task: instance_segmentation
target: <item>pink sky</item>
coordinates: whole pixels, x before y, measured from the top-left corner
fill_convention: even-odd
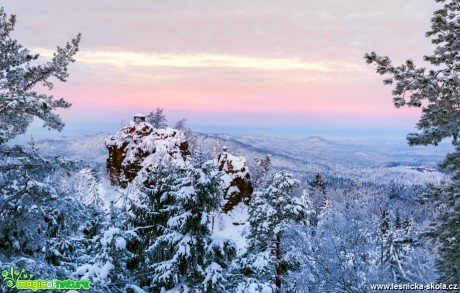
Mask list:
[[[134,113],[145,112],[159,107],[164,108],[171,124],[184,117],[188,118],[190,126],[202,130],[220,125],[254,128],[278,126],[295,129],[304,127],[314,135],[321,135],[320,130],[326,128],[344,131],[376,128],[375,136],[385,136],[385,131],[412,130],[419,112],[409,109],[395,109],[392,104],[391,88],[383,86],[381,79],[363,60],[364,53],[373,51],[390,56],[397,64],[410,57],[420,64],[423,55],[431,52],[433,47],[424,35],[429,28],[431,15],[438,5],[434,0],[352,0],[302,1],[247,0],[161,1],[140,0],[134,1],[110,0],[103,1],[7,0],[2,3],[8,13],[17,15],[17,24],[14,35],[21,43],[47,60],[57,45],[63,45],[80,31],[83,36],[80,51],[70,69],[70,77],[67,83],[57,85],[53,92],[73,103],[71,108],[61,112],[69,127],[77,128],[92,123],[92,130],[112,124],[115,128]]]

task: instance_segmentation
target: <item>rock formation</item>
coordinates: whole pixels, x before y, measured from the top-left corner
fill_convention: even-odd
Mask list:
[[[110,178],[112,184],[126,188],[141,171],[156,167],[166,160],[171,160],[179,167],[185,164],[187,156],[190,154],[185,134],[179,130],[169,128],[165,129],[156,129],[150,124],[145,122],[142,114],[137,114],[134,118],[135,122],[131,122],[128,126],[121,129],[115,134],[107,138],[105,142],[109,152],[109,156],[107,160],[107,167]],[[223,152],[219,154],[217,159],[218,171],[222,173],[222,185],[224,200],[222,211],[226,212],[231,210],[241,202],[248,203],[251,197],[253,191],[253,187],[245,158],[231,155],[225,146]]]
[[[231,155],[228,151],[227,147],[223,146],[223,152],[219,154],[217,160],[218,170],[222,172],[224,201],[222,208],[223,211],[226,212],[232,209],[240,202],[249,203],[253,189],[245,157],[239,157]]]
[[[112,184],[126,188],[128,184],[135,178],[141,169],[160,164],[162,160],[169,159],[174,160],[176,164],[183,165],[188,154],[189,156],[188,144],[183,133],[181,131],[169,128],[165,129],[156,129],[150,124],[138,119],[140,114],[135,116],[135,122],[131,122],[128,126],[121,129],[114,135],[107,138],[105,142],[109,152],[109,156],[107,160],[107,167]]]

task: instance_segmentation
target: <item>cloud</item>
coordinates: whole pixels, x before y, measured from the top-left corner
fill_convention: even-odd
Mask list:
[[[229,55],[207,54],[169,54],[107,51],[87,51],[78,53],[78,63],[82,63],[96,65],[110,65],[120,67],[162,67],[185,68],[226,68],[247,69],[270,70],[302,70],[322,72],[351,71],[363,71],[367,70],[363,65],[336,61],[332,62],[314,61],[307,61],[300,58],[271,58]],[[43,56],[48,58],[52,56],[53,52],[49,50],[41,48],[36,48],[31,51],[38,52]]]

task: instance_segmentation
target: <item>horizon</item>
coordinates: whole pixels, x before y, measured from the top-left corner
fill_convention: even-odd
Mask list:
[[[62,46],[78,33],[82,33],[80,50],[69,70],[70,75],[66,83],[56,83],[51,95],[62,97],[73,104],[71,108],[58,111],[67,125],[63,132],[43,133],[35,122],[26,135],[53,136],[115,130],[122,120],[129,121],[133,114],[163,108],[170,125],[183,118],[188,118],[188,127],[195,131],[218,133],[247,133],[277,136],[372,137],[405,138],[409,132],[414,132],[421,110],[408,108],[396,109],[392,103],[391,87],[383,85],[381,76],[375,73],[374,67],[365,64],[364,54],[372,51],[389,56],[397,65],[408,58],[423,66],[422,56],[431,52],[434,47],[424,33],[429,29],[432,12],[440,5],[431,0],[415,0],[405,1],[387,0],[376,3],[358,0],[351,5],[345,0],[326,1],[318,3],[263,1],[205,1],[193,4],[179,0],[156,4],[145,0],[129,4],[119,0],[93,3],[89,1],[65,3],[55,0],[35,1],[7,0],[3,3],[6,13],[17,15],[17,22],[12,36],[32,52],[42,54],[38,61],[45,62],[52,56],[55,46]]]

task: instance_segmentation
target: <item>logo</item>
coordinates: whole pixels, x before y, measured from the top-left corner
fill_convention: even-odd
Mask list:
[[[33,280],[34,274],[27,272],[23,267],[20,271],[16,269],[11,265],[9,270],[3,270],[1,273],[2,278],[8,288],[20,290],[30,290],[34,291],[43,290],[90,290],[90,280],[56,280],[58,279],[44,280],[40,279],[36,280]]]

